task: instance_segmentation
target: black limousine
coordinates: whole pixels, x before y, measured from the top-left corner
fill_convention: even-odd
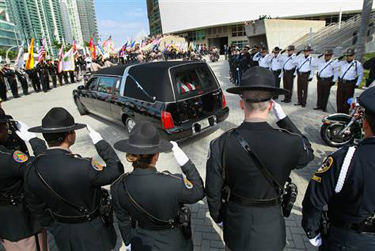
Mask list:
[[[75,103],[81,115],[92,113],[122,122],[129,133],[138,121],[149,121],[162,131],[161,135],[170,140],[180,140],[202,132],[225,120],[229,114],[229,109],[226,105],[225,97],[217,79],[209,66],[203,62],[159,62],[116,66],[100,70],[94,73],[84,86],[79,86],[73,93]]]

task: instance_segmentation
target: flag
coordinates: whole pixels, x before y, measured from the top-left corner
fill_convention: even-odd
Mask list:
[[[136,41],[134,40],[132,40],[130,47],[133,48],[134,48]]]
[[[105,48],[111,43],[112,43],[112,40],[111,35],[108,39],[103,42],[102,47]]]
[[[29,70],[34,68],[34,64],[33,49],[33,43],[34,39],[32,37],[31,41],[28,51],[28,57],[25,65],[25,69],[28,70]]]
[[[40,49],[38,53],[38,63],[39,63],[43,60],[46,55],[46,52],[44,46],[45,48],[45,42],[44,44],[45,40],[44,42],[45,39],[44,39],[40,41]]]
[[[89,46],[91,53],[91,57],[92,59],[96,59],[96,53],[95,46],[93,42],[93,38],[90,38],[90,42]]]
[[[74,54],[77,53],[77,49],[76,42],[74,39],[72,47],[73,48],[73,52]]]
[[[23,68],[24,60],[24,49],[22,45],[19,49],[19,50],[16,61],[15,60],[15,64],[14,66],[15,70],[22,68]]]
[[[112,40],[111,36],[106,40],[104,41],[102,45],[101,45],[103,50],[108,53],[111,52],[113,52],[114,51],[113,46],[114,48],[114,44]]]
[[[63,59],[62,67],[63,71],[73,71],[75,70],[74,57],[73,49],[72,47],[69,51],[64,54]]]
[[[62,45],[58,55],[58,59],[59,63],[58,64],[58,73],[61,73],[63,70],[63,58],[64,54],[63,45]]]
[[[127,41],[122,47],[120,51],[119,52],[119,57],[124,57],[125,55],[127,45]]]

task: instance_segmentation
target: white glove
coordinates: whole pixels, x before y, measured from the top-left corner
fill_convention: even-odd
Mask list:
[[[131,244],[130,244],[126,246],[125,245],[125,250],[127,251],[131,251]]]
[[[94,144],[94,145],[100,141],[103,140],[103,139],[99,133],[94,130],[91,126],[87,125],[87,130],[89,131],[89,135],[92,140],[92,141]]]
[[[28,142],[32,139],[37,137],[35,133],[28,132],[29,128],[26,124],[21,121],[17,121],[16,124],[17,129],[16,133],[23,141]]]
[[[283,110],[280,104],[279,104],[273,100],[272,101],[273,105],[272,107],[272,111],[277,120],[278,121],[279,121],[285,118],[286,116],[286,115]]]
[[[176,142],[172,141],[169,142],[173,145],[173,146],[172,150],[175,158],[179,165],[182,166],[186,164],[189,160],[189,159],[185,153],[181,150]]]
[[[217,224],[220,228],[223,228],[224,224],[225,223],[221,222]]]
[[[309,241],[313,246],[318,247],[322,245],[322,241],[320,233],[314,238],[313,239],[309,239]]]

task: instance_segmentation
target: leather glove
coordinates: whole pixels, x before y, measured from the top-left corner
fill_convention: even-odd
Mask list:
[[[280,104],[279,104],[273,100],[272,101],[273,105],[272,107],[272,111],[277,120],[278,121],[279,121],[285,118],[286,116],[286,115],[283,110]]]
[[[92,140],[92,141],[94,144],[94,145],[100,141],[103,140],[103,139],[99,133],[94,130],[91,126],[87,125],[87,130],[89,131],[89,135]]]
[[[26,124],[21,121],[17,121],[16,123],[16,127],[17,127],[16,133],[23,141],[28,142],[33,138],[35,138],[37,137],[35,133],[28,132],[29,128]]]
[[[313,246],[318,247],[322,245],[322,243],[321,234],[319,233],[315,238],[311,239],[309,239],[309,241]]]
[[[131,244],[130,244],[126,246],[125,245],[125,250],[127,251],[131,251]]]
[[[173,146],[172,150],[175,158],[178,163],[180,166],[184,166],[189,160],[189,159],[185,153],[181,150],[176,142],[172,141],[169,142],[173,145]]]

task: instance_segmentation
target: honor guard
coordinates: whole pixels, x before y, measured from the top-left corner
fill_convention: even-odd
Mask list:
[[[297,83],[297,88],[298,102],[294,105],[299,106],[306,107],[308,91],[308,83],[313,80],[314,68],[314,64],[315,64],[314,60],[311,55],[310,55],[313,50],[312,50],[311,46],[306,46],[303,51],[304,55],[296,58],[296,72],[298,76]]]
[[[346,146],[328,156],[322,165],[313,176],[309,183],[303,202],[303,211],[302,226],[306,232],[308,238],[314,246],[318,246],[322,245],[320,250],[328,250],[332,251],[345,250],[375,250],[375,198],[374,194],[375,186],[375,154],[375,88],[369,88],[360,95],[359,99],[359,103],[364,109],[364,117],[362,127],[365,135],[364,140],[357,145],[350,146]],[[322,218],[323,208],[328,204],[328,231],[326,221],[327,217]]]
[[[281,55],[280,53],[281,49],[279,47],[275,47],[273,51],[272,52],[273,54],[270,61],[270,69],[273,73],[275,77],[275,87],[280,88],[281,74],[281,70],[282,66],[281,63],[282,61],[280,55]],[[277,99],[277,95],[275,98]]]
[[[11,69],[9,64],[5,64],[3,70],[4,75],[7,80],[13,96],[14,98],[18,98],[19,97],[18,92],[18,88],[17,84],[15,71],[12,69]]]
[[[240,105],[245,115],[245,121],[238,127],[225,133],[211,143],[206,168],[206,193],[210,214],[216,223],[223,222],[224,232],[224,240],[228,250],[238,251],[247,250],[283,250],[286,244],[286,235],[284,215],[288,216],[293,204],[292,200],[285,199],[282,206],[280,201],[284,190],[284,186],[292,170],[306,166],[313,158],[313,151],[309,142],[300,132],[285,114],[280,105],[271,100],[272,96],[286,94],[287,90],[275,87],[275,77],[268,69],[254,67],[245,72],[240,86],[229,88],[227,92],[240,95],[241,99]],[[273,128],[267,123],[268,115],[271,110],[273,111],[280,129]],[[296,187],[291,188],[296,192]]]
[[[348,49],[345,55],[346,56],[346,60],[339,62],[337,66],[337,71],[338,71],[337,75],[339,76],[338,80],[337,97],[337,112],[342,113],[348,113],[350,107],[346,100],[353,97],[355,88],[359,86],[363,78],[363,69],[362,64],[358,61],[353,59],[355,54],[354,49]]]
[[[140,122],[132,130],[128,139],[117,142],[114,146],[117,150],[127,153],[126,159],[133,164],[134,170],[130,173],[126,173],[111,186],[111,191],[118,223],[123,240],[128,247],[131,243],[131,250],[145,250],[162,251],[166,250],[193,251],[193,245],[191,236],[190,211],[184,204],[193,204],[204,198],[204,191],[203,182],[195,166],[175,142],[169,142],[161,138],[157,129],[150,122]],[[158,172],[155,166],[159,157],[159,153],[172,151],[175,158],[185,176],[178,174],[172,174],[168,171]]]
[[[25,197],[33,214],[38,217],[39,222],[53,235],[58,249],[66,251],[73,250],[94,250],[99,251],[112,250],[116,243],[116,234],[112,223],[113,221],[108,192],[100,186],[109,185],[123,173],[124,168],[114,150],[99,134],[88,126],[89,134],[99,155],[105,162],[107,166],[103,166],[92,158],[84,158],[71,152],[70,147],[75,143],[76,137],[75,130],[82,129],[87,125],[75,123],[74,118],[63,108],[52,108],[43,119],[41,126],[30,128],[30,132],[42,133],[48,144],[49,148],[45,153],[38,155],[26,173],[25,182]]]
[[[332,50],[327,50],[324,54],[324,58],[316,61],[317,71],[317,104],[314,110],[321,110],[326,112],[328,102],[331,89],[333,85],[337,80],[336,72],[336,68],[337,60],[332,60],[332,54],[333,56]]]
[[[294,80],[295,74],[294,76],[295,70],[295,61],[296,57],[294,53],[295,49],[294,45],[290,45],[287,49],[287,55],[281,55],[280,58],[282,67],[283,85],[284,89],[285,89],[289,91],[285,96],[282,102],[289,103],[291,102],[293,91]]]
[[[258,61],[259,66],[264,68],[269,69],[270,67],[270,63],[273,55],[271,54],[267,54],[267,49],[264,47],[262,47],[261,51],[253,57],[254,62],[255,61]]]
[[[25,201],[23,185],[24,185],[24,174],[28,168],[33,158],[27,154],[19,150],[8,149],[4,144],[9,136],[8,119],[3,110],[0,107],[0,199],[0,220],[1,224],[0,231],[0,240],[5,248],[5,250],[47,250],[46,245],[46,235],[42,233],[42,228],[35,217],[31,214]],[[36,135],[27,131],[28,127],[23,123],[19,121],[17,122],[17,134],[25,141],[30,142],[35,155],[39,155],[46,150],[46,146],[44,142],[36,137]]]

